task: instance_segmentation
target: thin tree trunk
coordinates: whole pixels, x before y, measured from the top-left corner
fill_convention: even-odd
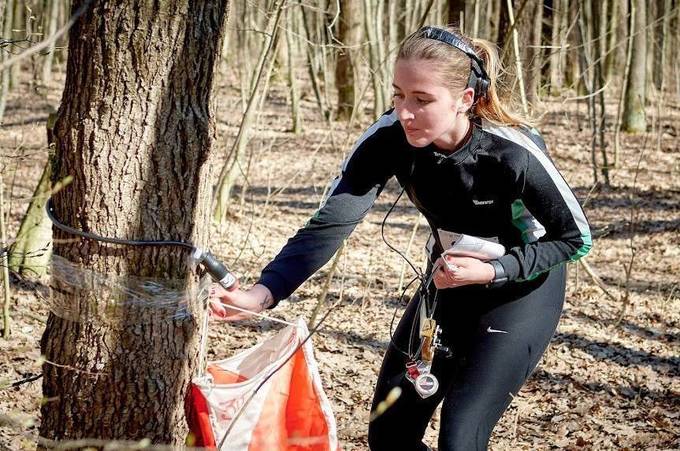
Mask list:
[[[379,16],[378,12],[379,10],[372,0],[363,0],[363,4],[365,21],[365,29],[368,40],[369,63],[372,83],[374,94],[374,117],[379,116],[385,109],[385,102],[384,93],[382,87],[382,66],[380,57],[378,40],[382,38],[375,26],[375,20],[381,20],[374,17]]]
[[[670,6],[671,2],[667,0],[656,0],[656,15],[655,32],[653,69],[653,81],[657,90],[661,90],[663,82],[665,65],[665,44],[667,40],[668,30],[668,22],[670,11]]]
[[[481,3],[480,19],[479,32],[479,37],[491,41],[490,34],[491,21],[493,10],[492,6],[495,1],[485,0],[479,0]]]
[[[357,100],[355,90],[357,83],[355,76],[356,71],[355,62],[358,52],[357,47],[361,39],[361,6],[357,0],[341,0],[340,5],[340,13],[338,25],[338,39],[345,47],[338,50],[337,60],[335,73],[336,87],[338,94],[338,101],[337,118],[344,121],[350,118]]]
[[[672,46],[670,44],[672,41],[671,28],[672,12],[673,4],[672,0],[664,0],[664,5],[663,10],[664,16],[662,28],[662,34],[663,38],[662,43],[660,68],[661,78],[659,86],[667,87],[667,82],[670,72],[668,63],[671,59],[671,54],[670,50]],[[676,9],[676,15],[679,8]]]
[[[626,59],[628,46],[627,44],[629,36],[632,32],[630,28],[631,1],[622,1],[620,2],[612,2],[618,6],[616,32],[614,33],[609,47],[614,50],[610,52],[606,68],[607,74],[607,78],[610,78],[616,74],[620,74],[624,69],[626,63]]]
[[[532,15],[530,47],[527,50],[527,85],[526,89],[527,95],[527,100],[535,109],[540,101],[539,92],[541,81],[542,53],[541,45],[543,13],[543,0],[533,0],[532,11]]]
[[[619,4],[628,2],[612,1],[607,4],[610,5],[609,18],[608,24],[609,24],[608,34],[605,39],[607,43],[606,48],[604,67],[605,67],[605,79],[609,80],[612,74],[612,66],[614,58],[617,53],[615,47],[618,43],[618,37],[620,22],[619,16],[621,15]]]
[[[57,29],[57,23],[59,12],[59,0],[47,0],[47,6],[44,12],[45,12],[46,24],[44,28],[46,33],[46,37],[53,35]],[[52,68],[56,43],[57,42],[51,42],[46,51],[42,67],[42,82],[48,84],[52,78]]]
[[[552,17],[551,44],[549,62],[550,66],[549,71],[549,90],[552,95],[558,95],[562,88],[563,84],[563,57],[564,53],[563,46],[565,43],[563,39],[564,33],[562,26],[562,19],[564,12],[564,0],[553,0]]]
[[[287,68],[287,74],[291,103],[292,129],[293,133],[297,135],[302,131],[302,127],[300,111],[300,97],[295,67],[297,67],[297,48],[296,41],[293,30],[296,22],[295,9],[289,8],[286,12],[287,25],[286,30]]]
[[[181,240],[204,248],[208,239],[210,183],[213,174],[209,159],[215,136],[213,85],[228,8],[228,1],[194,2],[187,0],[167,0],[160,2],[133,0],[111,7],[110,2],[100,0],[94,2],[71,29],[64,92],[55,127],[56,149],[53,181],[73,175],[73,183],[54,196],[54,213],[65,225],[109,237],[157,240]],[[189,263],[186,249],[171,246],[151,247],[116,246],[79,238],[55,228],[54,254],[64,259],[54,267],[71,265],[97,274],[96,279],[53,276],[51,310],[41,342],[41,352],[45,356],[40,436],[54,441],[87,438],[141,440],[181,447],[186,435],[184,400],[188,385],[198,365],[200,339],[206,314],[204,301],[196,298],[198,276]],[[140,304],[124,290],[160,285],[174,288],[188,299],[187,306],[176,305],[172,291],[154,299],[160,305]],[[90,280],[106,280],[88,289]]]
[[[598,45],[597,53],[601,55],[602,61],[597,60],[600,65],[604,67],[604,59],[607,52],[607,32],[610,22],[607,17],[607,15],[609,8],[609,0],[600,0],[600,2],[595,2],[593,5],[593,15],[594,21],[598,24],[595,30],[598,35],[597,45]]]
[[[448,19],[448,23],[460,28],[461,28],[461,16],[464,15],[465,10],[466,2],[465,0],[449,0]]]
[[[6,101],[10,90],[11,66],[9,69],[0,72],[0,125],[3,121],[4,113],[6,106]],[[5,11],[3,23],[2,25],[3,35],[11,39],[12,22],[14,6],[14,0],[6,0],[5,7]],[[0,62],[3,62],[9,58],[9,53],[3,50],[4,51],[0,51]]]
[[[506,5],[507,3],[508,14],[510,27],[512,28],[512,42],[515,59],[516,74],[517,80],[519,84],[520,96],[524,113],[528,113],[527,97],[526,95],[520,51],[519,47],[517,27],[514,26],[515,20],[513,11],[512,0],[507,0]]]
[[[473,0],[474,3],[473,8],[472,34],[472,38],[478,38],[479,36],[480,23],[481,5],[481,0]]]
[[[595,115],[596,126],[593,130],[594,140],[597,140],[602,162],[601,170],[606,186],[610,187],[609,164],[605,139],[606,117],[604,93],[605,85],[603,65],[604,60],[603,57],[607,47],[601,44],[606,42],[606,27],[599,22],[606,19],[601,15],[602,9],[605,5],[598,5],[596,2],[592,4],[592,28],[593,32],[598,32],[598,36],[593,36],[594,44],[592,47],[593,51],[593,62],[591,63],[593,67],[592,87],[598,107],[593,106],[593,111]]]
[[[588,117],[592,133],[591,138],[591,168],[593,172],[593,185],[598,184],[598,164],[596,154],[596,143],[597,129],[596,110],[594,97],[593,78],[593,49],[596,45],[593,41],[592,5],[591,0],[580,0],[578,29],[580,39],[579,54],[581,65],[584,69],[581,73],[582,84],[585,89],[588,112]]]
[[[617,114],[614,133],[614,150],[613,167],[618,167],[620,151],[620,135],[622,127],[624,105],[626,94],[626,89],[630,75],[633,47],[633,35],[629,34],[626,39],[627,43],[626,48],[626,56],[623,77],[621,84],[617,108]],[[630,21],[634,20],[634,8],[631,8],[630,13]]]
[[[673,48],[677,51],[680,47],[680,5],[675,5],[674,24],[676,24],[670,28],[676,30],[674,33],[674,44]],[[673,58],[673,65],[672,72],[676,83],[675,90],[676,95],[680,96],[680,58]]]
[[[631,24],[630,29],[634,36],[632,42],[633,47],[631,64],[625,96],[622,123],[623,130],[630,133],[637,133],[646,131],[645,97],[646,81],[647,34],[644,29],[647,23],[646,16],[646,2],[643,0],[633,0],[631,3]]]
[[[655,76],[654,72],[656,63],[657,51],[658,28],[660,24],[655,20],[658,16],[657,5],[657,0],[648,0],[646,3],[646,24],[647,44],[646,67],[646,72],[645,99],[656,98],[656,92]]]
[[[19,39],[18,32],[27,30],[20,30],[23,28],[24,16],[24,6],[21,1],[15,0],[12,2],[8,0],[7,11],[7,15],[9,18],[11,10],[13,16],[11,20],[12,27],[7,35],[11,39]],[[21,68],[20,64],[16,64],[9,68],[9,90],[12,90],[16,88],[18,84],[18,75]],[[9,8],[11,2],[12,6],[12,9]]]
[[[307,61],[307,66],[308,72],[321,117],[325,119],[329,119],[329,114],[324,105],[317,75],[317,66],[315,58],[316,52],[312,52],[312,48],[309,44],[305,44],[305,53]],[[302,15],[302,21],[306,39],[310,41],[313,40],[313,37],[306,12],[306,8],[301,3],[300,8]]]
[[[51,191],[51,185],[54,142],[54,125],[56,118],[56,113],[51,113],[47,121],[47,140],[50,150],[49,155],[39,182],[33,194],[31,201],[17,233],[16,240],[12,247],[9,259],[9,266],[11,270],[27,278],[40,278],[46,274],[52,248],[52,232],[51,223],[45,211],[45,205]]]
[[[4,183],[2,175],[0,173],[0,270],[2,274],[3,306],[3,338],[8,339],[11,334],[11,320],[10,316],[11,296],[9,274],[8,256],[6,250],[7,234],[5,222],[4,193]]]
[[[579,94],[584,94],[584,88],[580,76],[581,71],[586,69],[580,66],[580,59],[578,30],[572,24],[578,23],[579,5],[579,0],[570,0],[567,15],[569,18],[569,31],[567,35],[567,41],[571,49],[566,55],[565,76],[565,80],[567,87],[575,88]]]
[[[286,0],[278,0],[270,14],[266,28],[265,41],[261,49],[255,73],[253,77],[248,103],[240,124],[239,130],[226,161],[220,173],[215,189],[216,193],[213,213],[216,220],[221,221],[225,218],[229,200],[237,175],[241,169],[245,160],[245,150],[247,146],[251,129],[260,105],[260,99],[266,97],[266,89],[260,89],[261,82],[267,84],[275,58],[268,56],[273,54],[278,41],[280,17]]]

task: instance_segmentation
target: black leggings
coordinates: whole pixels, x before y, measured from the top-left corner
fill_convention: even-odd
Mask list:
[[[405,368],[408,358],[391,344],[385,355],[375,391],[372,412],[394,386],[402,387],[402,394],[391,407],[369,424],[369,444],[372,451],[395,450],[428,450],[422,442],[424,432],[436,407],[443,400],[438,450],[485,450],[494,427],[512,400],[536,366],[555,332],[563,306],[565,290],[565,266],[561,265],[531,281],[512,283],[500,288],[485,288],[477,285],[439,291],[435,317],[442,328],[442,342],[452,350],[452,357],[436,354],[431,371],[441,383],[438,392],[423,400],[405,377]],[[418,322],[418,295],[409,304],[394,334],[394,341],[400,350],[407,350],[414,320]]]

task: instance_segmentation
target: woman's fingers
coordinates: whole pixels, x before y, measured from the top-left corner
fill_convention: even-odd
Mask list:
[[[264,309],[260,297],[252,288],[245,291],[238,288],[227,290],[216,284],[211,287],[210,296],[210,311],[212,316],[229,321],[235,321],[249,318],[253,316],[251,312],[258,313]]]
[[[440,257],[435,263],[435,271],[433,279],[436,287],[439,289],[448,288],[459,286],[458,279],[459,268],[447,263]]]

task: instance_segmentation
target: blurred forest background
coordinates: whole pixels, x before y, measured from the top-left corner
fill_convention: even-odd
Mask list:
[[[107,289],[113,297],[126,295],[113,281],[131,277],[183,280],[187,287],[198,283],[180,249],[134,249],[87,242],[53,230],[44,210],[47,198],[54,193],[56,213],[69,225],[111,237],[187,240],[212,249],[249,285],[285,242],[313,214],[355,139],[391,104],[392,67],[399,42],[422,25],[457,24],[466,34],[496,42],[504,65],[503,92],[537,120],[552,157],[585,208],[594,234],[594,248],[587,258],[570,266],[564,317],[545,358],[495,430],[491,449],[678,449],[680,441],[680,298],[680,147],[680,2],[676,0],[464,0],[320,0],[305,2],[278,0],[188,1],[0,0],[0,229],[2,312],[0,351],[0,449],[32,449],[65,440],[73,447],[109,442],[177,445],[186,439],[181,393],[199,362],[200,335],[208,333],[208,359],[224,358],[281,328],[267,319],[203,326],[204,308],[187,320],[172,319],[153,307],[135,319],[85,313],[109,299],[96,290]],[[394,180],[333,260],[271,314],[291,321],[299,315],[313,323],[330,308],[334,309],[313,340],[324,386],[335,411],[343,449],[365,449],[371,395],[394,311],[401,315],[400,292],[412,277],[405,263],[379,239],[381,221],[399,192]],[[400,201],[384,229],[388,242],[419,262],[428,233],[427,224],[408,201]],[[53,253],[103,274],[100,285],[66,294],[67,308],[56,304],[50,290],[69,283],[63,271],[56,277],[49,260]],[[436,445],[437,415],[426,435]]]

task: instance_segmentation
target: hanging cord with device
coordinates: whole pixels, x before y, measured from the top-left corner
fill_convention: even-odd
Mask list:
[[[419,354],[422,347],[422,340],[417,349],[414,353],[412,341],[415,333],[415,328],[417,323],[415,314],[413,320],[409,337],[409,341],[408,350],[404,351],[394,340],[393,333],[393,327],[399,305],[402,305],[406,293],[410,287],[416,280],[420,280],[418,307],[419,312],[423,311],[421,308],[423,301],[426,305],[426,310],[429,314],[429,319],[432,319],[437,305],[439,290],[435,288],[432,304],[429,303],[430,295],[430,288],[435,272],[438,268],[431,260],[428,254],[432,268],[431,272],[427,276],[413,264],[407,256],[388,242],[385,236],[385,226],[388,218],[398,203],[405,192],[405,188],[403,188],[387,212],[381,224],[381,233],[382,239],[387,246],[405,260],[405,262],[409,265],[416,275],[403,289],[396,306],[390,324],[390,342],[398,352],[412,360]],[[441,245],[435,235],[435,240],[441,248]],[[431,224],[430,225],[434,237],[434,230]],[[413,172],[413,166],[410,171]]]
[[[405,368],[405,378],[413,384],[416,391],[422,398],[427,398],[437,392],[439,385],[437,377],[431,373],[432,364],[435,352],[444,351],[447,356],[452,356],[449,347],[442,346],[439,336],[442,330],[434,318],[440,291],[435,286],[435,292],[431,302],[429,289],[435,274],[439,266],[432,261],[432,256],[428,254],[430,272],[426,278],[405,255],[387,242],[384,233],[384,229],[387,219],[405,191],[405,186],[387,213],[382,223],[381,230],[382,238],[386,245],[404,259],[414,271],[416,275],[407,285],[402,292],[397,303],[390,325],[390,344],[408,359]],[[409,333],[408,348],[405,352],[394,340],[393,327],[398,307],[402,304],[407,290],[416,280],[420,280],[418,299],[417,311],[413,316]],[[436,229],[430,219],[426,217],[430,226],[435,243],[435,250],[438,246],[440,253],[442,246]],[[417,349],[413,353],[413,341],[415,337],[417,324],[419,328],[418,332],[419,340]],[[414,168],[414,162],[411,167],[411,175]]]

